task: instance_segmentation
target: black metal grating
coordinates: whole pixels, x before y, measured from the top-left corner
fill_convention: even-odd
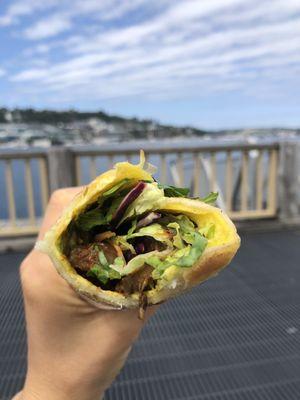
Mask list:
[[[125,367],[105,396],[106,400],[168,400],[296,400],[300,399],[300,297],[299,283],[300,275],[299,253],[300,231],[249,233],[243,236],[242,248],[230,267],[214,279],[188,293],[165,304],[143,331],[139,340],[135,345]],[[22,254],[0,255],[2,278],[0,285],[0,384],[1,400],[8,400],[23,384],[26,361],[26,347],[22,304],[17,271]]]

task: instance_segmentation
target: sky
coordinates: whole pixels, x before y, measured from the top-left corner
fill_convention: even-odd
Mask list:
[[[179,125],[191,125],[206,129],[214,129],[260,127],[300,127],[300,0],[71,0],[0,0],[0,106],[45,108],[58,109],[100,110],[131,117],[152,118],[163,123]]]

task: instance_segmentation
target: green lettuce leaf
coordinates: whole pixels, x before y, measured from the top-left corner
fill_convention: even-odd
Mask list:
[[[193,232],[195,229],[195,225],[190,218],[189,219],[186,215],[178,214],[180,215],[175,215],[169,216],[172,218],[172,222],[174,222],[178,223],[183,234],[184,233]]]
[[[188,244],[193,244],[194,242],[194,232],[184,232],[182,236],[184,241]]]
[[[101,266],[105,267],[109,265],[109,264],[105,255],[103,251],[99,251],[98,254],[98,258]]]
[[[183,256],[177,261],[175,265],[183,268],[187,268],[190,267],[197,261],[204,251],[206,247],[207,243],[207,239],[203,237],[200,233],[196,232],[194,232],[194,242],[191,246],[190,250],[188,254]]]
[[[106,214],[106,218],[107,222],[109,222],[111,221],[113,216],[118,208],[123,199],[123,197],[118,197],[113,200],[112,201],[110,206]]]
[[[128,231],[128,235],[130,235],[135,231],[137,224],[137,219],[133,219],[135,220],[132,220],[131,225],[131,227]]]
[[[213,237],[215,233],[215,224],[211,223],[206,226],[202,228],[198,229],[198,231],[200,234],[208,239],[214,238]]]
[[[87,272],[87,276],[90,277],[95,278],[101,282],[101,283],[105,284],[107,283],[109,279],[109,275],[107,271],[102,268],[98,265],[96,264]]]
[[[97,208],[91,210],[83,213],[79,215],[76,221],[77,226],[84,231],[88,231],[96,227],[108,224],[111,220],[115,212],[119,206],[123,198],[123,196],[118,195],[111,203],[109,207],[105,207],[105,211],[103,208],[103,203],[110,197],[117,194],[118,191],[125,185],[131,182],[131,179],[125,178],[119,182],[111,188],[103,193],[99,199]]]
[[[94,209],[93,209],[82,214],[77,217],[76,224],[77,226],[84,231],[88,231],[92,229],[97,226],[105,225],[107,222],[107,220],[98,207]]]
[[[170,234],[161,225],[157,223],[153,223],[152,225],[149,225],[145,227],[140,228],[137,232],[127,235],[126,238],[127,240],[130,239],[137,237],[149,236],[160,242],[166,243],[168,246],[172,247],[172,243],[170,239]]]
[[[167,197],[187,197],[188,193],[189,195],[190,189],[188,188],[179,188],[174,186],[161,184],[157,184],[159,188],[164,190],[164,195]]]
[[[120,266],[113,264],[109,267],[120,273],[121,276],[125,276],[136,272],[140,269],[146,264],[148,264],[148,260],[153,256],[157,256],[161,259],[165,258],[169,253],[170,255],[170,250],[165,250],[161,252],[154,250],[154,251],[147,253],[138,255],[130,260],[124,267],[120,267]]]
[[[189,246],[184,247],[184,248],[171,253],[171,254],[164,259],[162,259],[157,255],[152,256],[147,259],[147,264],[152,266],[154,269],[152,273],[152,277],[155,279],[159,279],[166,269],[167,269],[172,266],[176,266],[177,261],[182,257],[188,254],[190,250],[190,246]]]
[[[114,261],[113,265],[117,266],[118,267],[124,267],[125,265],[125,261],[121,256],[120,258],[119,256],[115,258]]]
[[[106,284],[109,280],[114,279],[121,279],[121,275],[116,271],[112,269],[107,266],[105,267],[96,264],[87,272],[87,276],[95,278],[101,282],[102,284]]]
[[[116,236],[114,239],[114,243],[120,246],[123,251],[125,250],[129,250],[132,254],[136,254],[136,252],[133,246],[133,245],[128,242],[127,241],[127,237],[125,236]]]
[[[99,280],[101,283],[105,284],[109,281],[107,280],[116,279],[121,279],[121,274],[116,270],[112,268],[111,269],[112,265],[109,265],[109,263],[103,251],[98,251],[99,264],[95,264],[87,273],[87,276],[93,277]],[[125,260],[121,257],[116,257],[113,264],[120,268],[124,267],[125,263]]]
[[[218,196],[218,192],[210,192],[208,195],[203,198],[197,198],[201,201],[211,205],[214,205],[216,201]]]
[[[160,259],[158,255],[152,256],[146,260],[147,264],[151,265],[154,269],[151,276],[155,279],[159,279],[166,269],[173,266],[184,268],[188,268],[193,266],[196,261],[200,258],[206,247],[207,243],[207,239],[197,232],[193,232],[193,245],[188,245],[182,249],[178,250],[167,257],[163,260]]]
[[[182,249],[184,246],[184,244],[181,237],[180,232],[180,225],[176,222],[172,222],[168,224],[167,227],[172,228],[176,230],[176,235],[173,236],[173,240],[174,246],[178,248],[178,249]]]
[[[116,184],[111,188],[103,193],[102,195],[103,197],[107,197],[113,195],[123,186],[131,181],[133,182],[134,181],[128,178],[125,178]]]

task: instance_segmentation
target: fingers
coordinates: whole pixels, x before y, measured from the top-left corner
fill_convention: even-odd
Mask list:
[[[56,221],[60,216],[63,210],[83,188],[82,186],[80,187],[73,187],[60,189],[53,192],[49,201],[40,230],[38,237],[38,240],[42,239],[45,233]]]

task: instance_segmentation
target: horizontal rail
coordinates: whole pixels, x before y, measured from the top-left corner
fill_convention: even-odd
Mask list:
[[[0,238],[4,238],[18,236],[24,236],[35,235],[39,232],[40,226],[41,221],[36,221],[36,225],[32,225],[8,226],[1,226],[1,221],[0,224]]]
[[[197,141],[197,140],[188,145],[186,142],[179,142],[164,144],[164,142],[158,143],[152,143],[146,142],[125,144],[121,143],[117,145],[102,145],[101,147],[81,146],[80,147],[72,146],[68,147],[72,152],[78,156],[94,156],[107,155],[105,156],[114,155],[134,155],[138,153],[140,149],[144,150],[146,154],[163,154],[174,153],[197,152],[199,151],[204,152],[213,152],[232,151],[264,149],[279,149],[279,145],[278,142],[272,141],[256,143],[254,144],[243,141],[235,142],[216,143],[216,140],[212,141],[203,142],[203,140]]]
[[[0,149],[0,160],[3,159],[12,159],[16,160],[25,159],[30,159],[34,158],[47,157],[48,152],[47,149],[25,149],[21,148],[16,150],[17,149],[10,150],[12,149]]]
[[[254,210],[236,211],[232,211],[228,212],[228,214],[231,218],[235,220],[252,219],[257,219],[275,217],[276,215],[273,210],[265,209],[267,210]]]

